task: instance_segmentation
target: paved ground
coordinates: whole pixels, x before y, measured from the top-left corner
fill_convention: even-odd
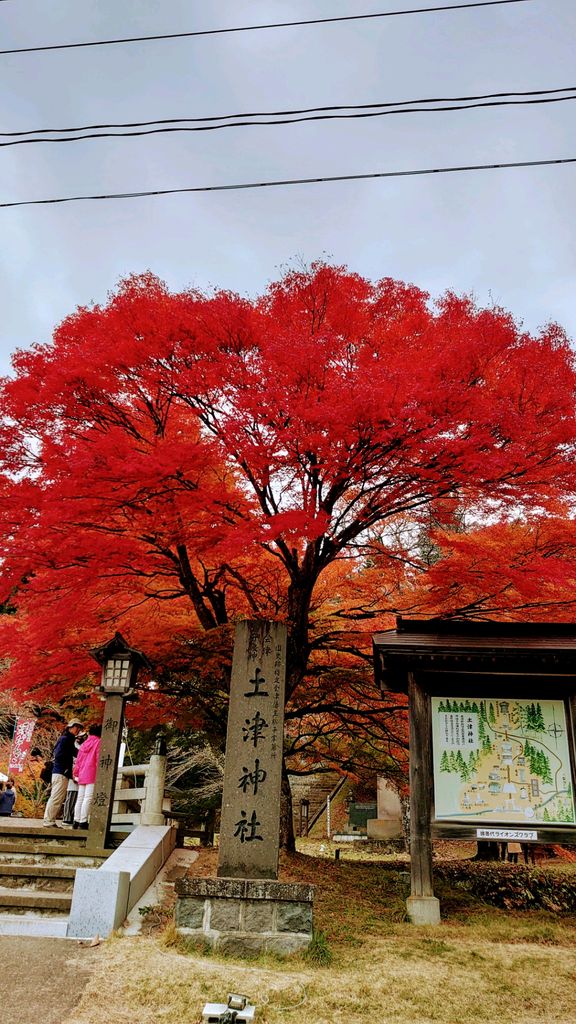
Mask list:
[[[74,940],[0,936],[0,996],[1,1018],[5,1024],[62,1024],[79,1000],[99,957],[99,948],[83,947]]]

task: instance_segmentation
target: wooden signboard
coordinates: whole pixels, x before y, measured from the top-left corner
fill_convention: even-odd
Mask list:
[[[410,741],[411,867],[413,905],[422,904],[412,917],[420,923],[433,923],[433,914],[426,918],[426,900],[433,901],[431,837],[549,843],[576,843],[575,766],[576,674],[576,625],[557,623],[471,623],[446,620],[414,621],[398,619],[397,629],[374,636],[375,675],[382,688],[409,694]]]

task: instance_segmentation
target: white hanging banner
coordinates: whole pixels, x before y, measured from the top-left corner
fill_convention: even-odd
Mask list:
[[[31,747],[32,736],[36,722],[36,718],[17,718],[13,738],[10,759],[8,767],[8,773],[11,774],[22,772]]]

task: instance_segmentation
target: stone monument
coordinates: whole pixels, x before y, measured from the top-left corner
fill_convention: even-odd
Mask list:
[[[216,947],[238,953],[253,953],[265,949],[286,953],[305,948],[311,939],[313,886],[278,883],[278,867],[286,657],[286,627],[282,624],[264,621],[244,621],[237,625],[232,669],[217,879],[184,879],[177,882],[176,924],[180,933],[208,941]]]

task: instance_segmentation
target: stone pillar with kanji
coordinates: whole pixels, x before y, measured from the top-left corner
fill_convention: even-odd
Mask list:
[[[286,627],[280,623],[264,621],[244,621],[237,625],[233,660],[228,720],[218,873],[220,877],[277,879],[278,867],[286,657]]]
[[[106,697],[103,716],[101,740],[95,785],[90,817],[89,834],[89,846],[102,849],[106,847],[113,807],[118,763],[123,724],[125,697],[119,694],[111,694]]]

